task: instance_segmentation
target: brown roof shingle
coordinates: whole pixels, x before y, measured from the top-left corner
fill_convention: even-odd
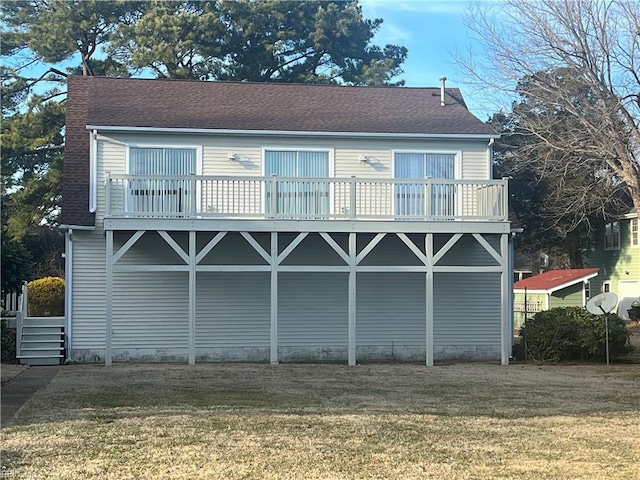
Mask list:
[[[87,78],[71,76],[68,80],[68,84],[63,173],[63,188],[61,214],[61,224],[68,225],[91,226],[95,225],[94,215],[89,212],[89,133],[86,128],[90,85]]]
[[[379,133],[495,135],[495,131],[468,111],[458,89],[446,89],[446,106],[440,106],[440,88],[354,87],[297,84],[208,82],[95,77],[89,80],[91,90],[89,102],[88,124],[106,126],[204,129]]]

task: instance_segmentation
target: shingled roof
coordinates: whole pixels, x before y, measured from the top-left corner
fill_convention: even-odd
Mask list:
[[[97,126],[203,129],[328,132],[387,133],[447,135],[496,135],[494,130],[469,112],[458,89],[446,89],[445,106],[440,106],[440,88],[356,87],[324,85],[186,81],[96,77],[88,79],[90,91],[88,115],[88,123]]]

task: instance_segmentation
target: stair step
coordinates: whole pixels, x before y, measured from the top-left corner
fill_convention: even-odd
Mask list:
[[[63,346],[57,345],[56,346],[42,347],[26,347],[22,348],[22,350],[29,351],[52,351],[63,350],[64,348]]]
[[[21,345],[29,344],[30,345],[33,343],[51,343],[59,345],[62,343],[62,340],[27,340],[23,339],[21,343]]]
[[[22,329],[29,328],[50,328],[63,329],[63,326],[58,325],[44,324],[29,325],[23,324]]]
[[[21,355],[16,357],[16,358],[21,359],[38,359],[57,358],[63,358],[63,355]]]
[[[25,337],[36,337],[43,336],[58,337],[63,334],[59,332],[44,332],[40,333],[36,332],[22,332],[22,336]]]

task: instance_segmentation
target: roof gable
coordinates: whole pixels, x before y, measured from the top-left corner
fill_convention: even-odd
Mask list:
[[[222,130],[369,133],[441,135],[498,136],[492,128],[469,112],[458,89],[446,89],[445,106],[440,106],[440,88],[374,87],[355,87],[327,85],[161,80],[125,78],[88,77],[81,80],[89,84],[88,124],[96,126]]]
[[[585,281],[596,276],[599,272],[599,268],[584,268],[582,269],[552,270],[515,282],[513,288],[516,290],[522,290],[526,289],[531,290],[546,291],[550,293],[559,289]]]

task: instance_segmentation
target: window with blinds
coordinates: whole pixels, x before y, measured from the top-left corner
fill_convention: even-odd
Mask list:
[[[395,214],[404,217],[422,217],[427,214],[438,216],[453,216],[455,212],[455,185],[449,185],[435,184],[431,186],[431,194],[427,197],[427,188],[423,182],[396,184],[394,193],[395,207]],[[454,179],[456,154],[402,153],[396,153],[394,159],[394,178],[420,180],[428,178],[439,179]]]
[[[270,150],[265,152],[265,172],[267,176],[287,177],[289,179],[277,179],[274,192],[272,182],[267,182],[266,189],[266,214],[292,214],[306,216],[313,218],[320,218],[330,213],[329,157],[329,151],[286,151]]]
[[[127,210],[134,213],[150,213],[159,214],[166,213],[189,212],[192,208],[193,196],[191,191],[192,185],[189,176],[196,173],[197,152],[195,148],[169,148],[129,147],[129,175],[141,177],[129,179]]]

